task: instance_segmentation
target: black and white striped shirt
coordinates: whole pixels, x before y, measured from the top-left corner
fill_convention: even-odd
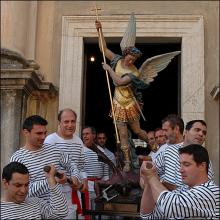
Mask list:
[[[157,156],[158,155],[166,150],[166,148],[170,145],[168,143],[164,143],[166,144],[161,145],[158,150],[157,150],[155,154],[155,159]]]
[[[55,146],[61,151],[67,154],[68,154],[72,161],[76,164],[78,169],[80,173],[81,178],[86,178],[87,176],[85,170],[85,160],[84,149],[84,145],[81,139],[75,134],[72,135],[74,136],[70,139],[64,139],[61,137],[56,133],[51,133],[53,134],[48,135],[45,140],[44,143],[50,144]]]
[[[154,162],[155,165],[157,169],[158,175],[162,181],[164,179],[165,171],[165,167],[166,159],[165,154],[168,147],[173,146],[175,146],[173,145],[167,145],[165,150],[161,151],[160,153],[156,155]],[[180,143],[176,144],[175,145],[176,146],[182,146],[183,142]],[[172,159],[171,163],[173,161]]]
[[[157,200],[155,208],[152,212],[148,214],[144,213],[140,213],[140,216],[145,219],[183,219],[187,218],[191,219],[193,218],[204,219],[202,218],[209,219],[219,219],[219,210],[220,206],[219,202],[220,198],[220,189],[213,181],[209,181],[205,183],[194,187],[190,189],[183,187],[179,188],[171,192],[167,191],[162,191]]]
[[[30,151],[26,149],[21,148],[12,155],[10,162],[15,161],[19,162],[23,164],[28,168],[30,177],[29,192],[29,197],[37,197],[42,198],[49,199],[49,186],[43,170],[44,166],[51,164],[55,165],[57,170],[66,170],[73,176],[80,179],[79,172],[75,164],[70,160],[68,155],[59,151],[55,146],[51,145],[45,144],[38,150],[34,151]]]
[[[107,180],[109,179],[109,169],[108,165],[102,162],[98,161],[98,157],[96,153],[90,149],[86,147],[84,147],[84,151],[86,159],[85,168],[88,178],[91,177],[95,177],[100,179]],[[100,146],[99,150],[101,148]],[[103,149],[102,151],[104,151]]]
[[[159,154],[156,158],[154,162],[157,168],[159,176],[160,176],[161,172],[163,174],[161,179],[162,179],[166,182],[176,185],[178,187],[184,186],[186,185],[182,182],[182,178],[180,172],[180,163],[179,148],[183,147],[183,143],[178,144],[172,145],[171,145],[167,147],[163,154]],[[210,180],[213,179],[214,173],[212,169],[212,165],[210,161],[208,173],[208,177]]]
[[[36,197],[28,198],[23,202],[19,204],[14,203],[12,202],[8,202],[2,201],[1,204],[1,219],[59,219],[63,218],[68,215],[67,202],[63,194],[60,189],[58,183],[55,187],[51,188],[50,189],[50,199],[48,203],[46,200],[42,199]]]

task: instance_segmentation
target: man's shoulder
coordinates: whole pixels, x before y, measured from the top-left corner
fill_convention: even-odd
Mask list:
[[[218,185],[212,180],[208,180],[208,181],[200,185],[194,187],[197,188],[202,188],[203,187],[216,190],[219,192],[220,189]]]
[[[85,156],[89,158],[92,157],[98,157],[96,152],[95,152],[89,148],[85,146],[82,148],[84,148],[84,152]]]
[[[22,147],[20,148],[14,152],[11,156],[11,158],[13,158],[24,154],[25,152],[24,148]]]
[[[180,143],[174,144],[172,144],[167,146],[165,152],[165,154],[170,154],[171,152],[171,154],[175,152],[178,152],[179,148],[183,146],[183,142]]]
[[[216,195],[217,196],[219,200],[219,193],[220,189],[218,185],[213,182],[215,181],[209,180],[208,181],[199,185],[197,185],[189,189],[188,190],[189,193],[192,193],[192,196],[196,194],[194,193],[199,193],[199,195],[203,195],[205,196],[209,195],[209,199],[210,198],[212,197],[216,199]]]
[[[82,139],[76,134],[74,132],[72,140],[75,142],[77,142],[81,144],[82,146],[83,144]]]
[[[84,145],[83,144],[84,153],[90,152],[94,152],[93,151]]]
[[[112,155],[114,155],[114,153],[110,150],[107,148],[105,148],[105,151]]]
[[[161,146],[161,147],[163,146],[163,149],[160,150],[160,148],[159,149],[157,153],[156,151],[155,160],[156,165],[158,163],[162,163],[160,162],[164,163],[165,160],[171,157],[172,159],[174,155],[178,154],[178,150],[182,145],[183,144],[181,141],[181,143],[169,145],[170,144],[165,144]]]
[[[170,146],[166,143],[162,145],[161,145],[158,150],[157,152],[159,152],[164,150],[168,147],[166,146]]]
[[[50,143],[48,144],[53,143],[54,144],[57,140],[58,138],[59,140],[59,137],[56,132],[49,134],[45,139],[44,143]]]
[[[55,132],[47,136],[44,142],[44,143],[55,144],[64,143],[62,144],[66,143],[69,144],[75,144],[73,143],[83,145],[83,143],[81,139],[77,134],[73,134],[73,137],[70,139],[65,139],[61,137]]]

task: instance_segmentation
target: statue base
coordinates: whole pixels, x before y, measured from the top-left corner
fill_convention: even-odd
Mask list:
[[[140,205],[141,198],[143,191],[139,184],[139,175],[133,171],[129,172],[122,172],[120,176],[114,174],[110,181],[99,181],[98,184],[99,188],[100,196],[95,199],[95,210],[86,210],[85,214],[96,215],[113,215],[118,216],[135,217],[139,217]]]

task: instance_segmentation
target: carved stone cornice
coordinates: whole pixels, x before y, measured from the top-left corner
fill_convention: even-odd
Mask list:
[[[1,69],[24,69],[29,67],[29,62],[25,58],[15,51],[10,50],[6,48],[1,48]]]
[[[49,82],[44,82],[43,77],[38,70],[39,70],[40,66],[33,60],[27,60],[22,56],[18,53],[9,49],[3,48],[1,48],[1,80],[0,87],[1,85],[1,90],[8,89],[23,90],[25,91],[27,95],[29,95],[34,91],[39,91],[40,93],[44,92],[48,93],[48,97],[53,97],[57,95],[58,91],[58,90],[53,84]]]
[[[58,87],[57,89],[52,83],[43,81],[38,75],[34,69],[1,69],[1,81],[0,85],[1,89],[7,89],[24,90],[29,96],[33,91],[37,90],[40,92],[47,92],[50,94],[49,96],[53,97],[57,95],[58,91]]]

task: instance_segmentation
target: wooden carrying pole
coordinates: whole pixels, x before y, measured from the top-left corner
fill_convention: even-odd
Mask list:
[[[108,72],[109,71],[105,70],[107,82],[109,94],[111,106],[112,113],[114,125],[116,134],[116,140],[118,145],[120,142],[117,128],[116,123],[115,114],[113,106],[112,97],[110,85],[109,79]],[[102,37],[100,27],[98,30],[98,35],[100,40],[102,52],[103,58],[104,63],[106,64],[106,61],[104,49]],[[95,7],[96,15],[96,19],[99,20],[98,11],[98,10],[102,10],[101,9],[97,9],[97,7]]]

